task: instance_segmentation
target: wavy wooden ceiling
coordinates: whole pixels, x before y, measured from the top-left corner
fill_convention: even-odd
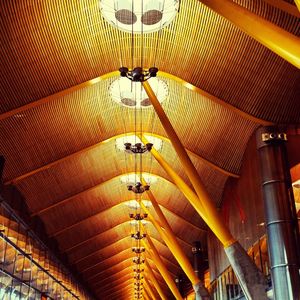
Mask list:
[[[131,66],[130,35],[116,30],[102,19],[97,0],[68,2],[46,1],[5,1],[1,4],[0,17],[1,45],[0,102],[0,129],[0,153],[6,157],[5,182],[15,184],[24,195],[32,214],[39,214],[46,226],[48,234],[57,240],[62,253],[66,253],[71,265],[75,266],[100,300],[107,292],[101,286],[109,282],[104,278],[112,276],[114,280],[131,273],[130,228],[128,214],[130,210],[123,202],[132,198],[125,185],[120,183],[120,175],[134,171],[134,161],[115,148],[115,136],[134,131],[134,111],[120,106],[111,100],[107,88],[116,77],[111,77],[60,96],[55,96],[41,105],[15,112],[8,117],[3,114],[118,69],[121,64]],[[295,123],[300,122],[300,71],[245,34],[225,19],[195,0],[182,0],[180,11],[174,22],[159,33],[145,35],[144,64],[151,67],[155,62],[161,71],[174,75],[220,99],[217,103],[163,74],[159,76],[168,83],[170,94],[163,106],[186,148],[192,151],[190,155],[216,206],[220,205],[224,186],[229,174],[239,174],[242,158],[250,136],[260,125],[221,104],[228,104],[252,116],[272,122]],[[198,239],[205,243],[205,225],[154,159],[148,154],[143,159],[143,170],[158,176],[158,180],[151,187],[188,257],[191,257],[190,244]],[[300,36],[300,24],[298,14],[289,14],[277,7],[278,1],[265,0],[247,1],[234,1],[296,36]],[[155,240],[155,244],[174,277],[180,268],[151,224],[146,227]],[[143,131],[167,137],[152,108],[143,110]],[[169,141],[164,141],[161,153],[180,175],[188,181]],[[135,36],[135,64],[141,60],[141,38]],[[115,293],[122,282],[112,281],[108,293]],[[138,112],[137,124],[141,116]]]

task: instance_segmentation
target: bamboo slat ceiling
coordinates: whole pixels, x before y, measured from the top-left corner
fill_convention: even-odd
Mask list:
[[[22,193],[33,216],[38,214],[45,223],[47,233],[58,241],[61,252],[66,254],[71,265],[76,268],[89,287],[100,300],[116,292],[121,285],[119,274],[130,277],[131,272],[132,242],[128,236],[132,230],[129,224],[129,209],[125,202],[132,199],[132,195],[120,181],[120,176],[135,171],[135,160],[115,147],[115,136],[134,132],[136,124],[143,120],[143,131],[167,137],[153,109],[149,108],[137,113],[136,121],[134,110],[122,107],[110,99],[108,88],[117,76],[107,76],[94,82],[84,83],[95,78],[117,70],[122,65],[131,67],[131,35],[113,28],[101,16],[98,0],[72,1],[47,0],[43,1],[20,1],[2,1],[0,13],[1,54],[0,93],[0,153],[6,157],[4,180],[7,185],[14,184]],[[144,65],[150,67],[155,63],[162,72],[158,75],[169,85],[169,96],[163,103],[163,107],[186,148],[216,206],[221,206],[223,188],[229,175],[239,175],[242,158],[249,139],[260,123],[252,117],[272,122],[293,124],[300,122],[300,71],[244,33],[234,25],[196,0],[182,0],[180,10],[174,21],[160,32],[144,35]],[[151,189],[161,206],[187,256],[191,258],[190,244],[196,239],[205,243],[206,226],[151,155],[147,154],[143,159],[143,171],[157,176],[157,181],[151,185]],[[296,36],[300,36],[300,15],[292,1],[257,0],[253,1],[236,0],[235,2]],[[147,229],[154,238],[154,242],[174,277],[179,271],[179,267],[152,225],[148,224]],[[164,139],[161,155],[172,165],[178,174],[188,181],[170,143]],[[134,64],[139,64],[141,57],[141,36],[135,35]],[[188,84],[175,79],[171,76],[177,76]],[[199,93],[199,88],[212,96]],[[111,284],[104,278],[113,277]]]

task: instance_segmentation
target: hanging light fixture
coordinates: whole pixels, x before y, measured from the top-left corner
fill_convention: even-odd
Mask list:
[[[100,9],[105,20],[115,27],[123,31],[137,33],[148,33],[158,31],[170,24],[174,19],[179,9],[180,0],[145,0],[141,1],[129,0],[100,0]]]
[[[147,108],[152,107],[151,102],[145,90],[142,86],[141,81],[132,81],[125,77],[120,77],[111,83],[109,90],[110,95],[113,100],[117,103],[123,106],[131,108]],[[149,83],[152,88],[156,93],[157,99],[161,103],[168,97],[169,93],[168,87],[167,83],[163,80],[158,78],[150,78]]]

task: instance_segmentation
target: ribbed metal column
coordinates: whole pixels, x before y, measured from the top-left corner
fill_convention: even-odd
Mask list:
[[[202,281],[203,281],[203,274],[201,274],[201,265],[203,262],[203,256],[201,243],[200,241],[197,241],[193,242],[192,252],[193,254],[193,265],[194,271],[199,279]]]
[[[274,299],[279,300],[291,300],[300,299],[300,287],[299,266],[297,245],[296,241],[298,232],[296,228],[295,204],[291,191],[291,183],[289,178],[286,151],[285,147],[286,135],[275,127],[262,127],[257,130],[257,145],[261,169],[263,193],[265,212],[265,217],[267,232],[268,246],[274,295]]]

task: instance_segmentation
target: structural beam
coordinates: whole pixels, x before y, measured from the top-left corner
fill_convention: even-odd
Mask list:
[[[98,280],[94,284],[93,282],[89,282],[89,284],[90,284],[94,287],[98,285],[105,285],[107,281],[110,282],[117,278],[123,278],[127,275],[129,270],[132,271],[132,265],[131,265],[129,266],[128,266],[119,271],[118,271],[111,275],[102,279]]]
[[[285,12],[298,18],[300,18],[300,13],[298,9],[294,5],[284,1],[280,0],[264,0],[264,1],[272,6],[277,8]],[[300,1],[298,0],[299,1],[300,4]],[[297,0],[295,1],[296,2]]]
[[[121,287],[125,286],[129,283],[133,283],[133,274],[131,273],[132,274],[128,274],[128,276],[116,279],[112,281],[111,282],[101,286],[97,287],[93,287],[93,291],[94,290],[101,293],[102,291],[106,291],[114,288],[117,286]]]
[[[130,236],[126,235],[126,236],[119,239],[111,243],[110,244],[103,247],[99,248],[96,250],[86,255],[73,261],[72,260],[70,265],[72,265],[77,264],[99,253],[100,251],[100,253],[106,249],[112,248],[111,247],[116,245],[116,244],[124,242],[126,240],[130,241]]]
[[[295,0],[295,3],[300,13],[300,0]]]
[[[91,269],[96,268],[100,265],[105,263],[105,264],[110,262],[110,260],[121,259],[120,260],[120,261],[118,260],[118,263],[120,263],[124,261],[124,257],[123,256],[128,253],[130,249],[124,249],[124,250],[115,255],[110,256],[110,257],[98,262],[92,266],[90,266],[87,268],[80,270],[79,269],[79,273],[84,273],[90,270]],[[94,276],[99,275],[97,273],[93,272],[93,276],[96,277]],[[114,268],[117,266],[113,266],[110,268]],[[125,261],[129,260],[129,258],[128,257]],[[106,269],[107,272],[110,269]],[[86,278],[86,275],[83,276]]]
[[[166,300],[168,299],[165,294],[157,280],[153,271],[148,261],[147,262],[147,258],[145,258],[145,265],[148,271],[149,277],[149,278],[153,284],[158,293],[162,300]]]
[[[205,5],[219,14],[235,25],[247,34],[266,47],[296,67],[300,69],[300,39],[296,36],[284,30],[270,22],[235,3],[228,0],[217,1],[219,0],[199,0]]]
[[[98,238],[102,237],[100,236],[109,232],[112,232],[125,223],[122,222],[114,227],[102,232],[98,233],[93,236],[86,239],[76,244],[74,244],[68,247],[69,248],[61,249],[62,254],[63,253],[67,253],[70,252],[79,247],[81,247],[97,238]],[[194,229],[199,231],[203,231],[206,232],[206,230],[197,226],[190,221],[177,214],[171,210],[160,204],[161,207],[180,220],[190,226]],[[183,240],[182,241],[184,242],[188,244],[189,244],[187,241]],[[128,223],[130,222],[129,220]]]
[[[159,220],[157,222],[145,205],[141,201],[141,206],[146,213],[148,213],[148,217],[155,227],[161,236],[176,259],[184,272],[191,282],[194,287],[196,294],[198,290],[202,299],[210,299],[209,293],[195,273],[193,268],[185,254],[181,248],[174,234],[172,229],[163,213],[160,208],[152,192],[149,190],[147,193],[155,211],[158,216]],[[142,183],[145,184],[144,178]]]
[[[123,253],[130,252],[132,251],[130,249],[126,249],[113,256],[99,262],[82,270],[79,270],[79,273],[85,273],[90,270],[99,266],[103,265],[103,263],[106,263],[114,257],[118,256],[122,257],[121,258],[120,264],[122,262],[126,262],[132,259],[132,257],[124,260],[123,257]],[[115,272],[115,268],[118,266],[113,266],[109,268],[103,271],[103,270],[99,272],[96,272],[96,269],[93,273],[92,276],[82,275],[86,278],[84,279],[90,280],[102,275],[105,273],[106,275],[108,271],[114,270]],[[161,257],[165,262],[171,266],[180,270],[180,267],[175,264],[169,260],[165,257],[161,255]],[[156,241],[162,245],[163,245],[160,241],[156,240],[154,241]],[[122,255],[119,254],[122,253]]]
[[[29,103],[25,105],[4,113],[0,114],[0,121],[13,116],[17,114],[20,114],[26,110],[33,109],[41,105],[52,102],[76,91],[93,85],[112,77],[119,76],[119,71],[113,71],[77,85],[46,97]],[[171,79],[179,83],[188,89],[193,91],[224,107],[245,118],[256,123],[267,126],[268,125],[272,125],[272,123],[256,117],[246,113],[240,110],[221,99],[209,93],[174,75],[165,72],[159,71],[159,75],[166,78]],[[295,1],[299,3],[299,0]]]
[[[150,151],[156,159],[185,195],[188,194],[187,198],[217,237],[223,245],[227,256],[237,277],[245,295],[250,299],[267,299],[265,291],[265,280],[263,275],[255,265],[246,252],[231,234],[227,227],[222,221],[198,173],[181,142],[151,87],[148,81],[144,81],[143,85],[148,96],[160,120],[162,125],[170,139],[173,146],[182,164],[183,168],[192,184],[195,190],[197,195],[191,190],[154,148]],[[144,135],[141,138],[144,144],[148,142]]]
[[[148,281],[145,275],[144,277],[145,291],[146,289],[149,293],[150,299],[154,299],[155,300],[156,298],[156,297],[153,290],[152,291],[152,287],[151,285]]]
[[[148,244],[146,243],[142,240],[142,242],[147,251],[147,254],[149,254],[151,258],[152,258],[160,272],[170,289],[176,300],[183,300],[177,288],[175,283],[169,273],[168,270],[161,259],[159,254],[152,241],[149,235],[146,236],[146,237]]]
[[[81,155],[85,153],[108,143],[109,142],[114,140],[123,136],[128,136],[135,135],[135,132],[128,132],[122,134],[116,135],[104,140],[92,145],[66,156],[47,164],[16,177],[5,182],[4,185],[16,184],[21,181],[42,171],[47,170],[55,166],[68,160],[74,159]],[[192,151],[188,149],[186,149],[191,155],[202,161],[207,165],[220,172],[227,176],[233,177],[235,178],[239,178],[239,175],[231,172],[225,169],[220,167],[207,159]],[[163,136],[157,134],[144,132],[145,135],[152,135],[166,142],[170,143],[169,139]]]
[[[57,231],[49,234],[49,237],[56,237],[73,228],[79,225],[81,225],[93,219],[102,215],[104,215],[108,212],[113,210],[125,204],[122,202],[111,206],[110,206],[103,210],[83,219],[72,224]]]
[[[106,234],[112,233],[120,227],[122,227],[127,222],[122,222],[111,228],[109,229],[98,233],[84,240],[74,244],[66,248],[61,249],[61,252],[64,253],[68,253],[72,251],[74,251],[74,249],[81,247],[90,242],[91,242],[96,239],[101,237]],[[127,221],[128,223],[131,221]]]
[[[99,292],[103,298],[101,299],[107,299],[117,295],[124,294],[125,292],[129,292],[133,290],[133,279],[129,279],[131,280],[128,280],[123,284],[110,289],[104,292],[99,291]],[[115,290],[116,289],[118,290]],[[98,291],[97,292],[98,294]]]

